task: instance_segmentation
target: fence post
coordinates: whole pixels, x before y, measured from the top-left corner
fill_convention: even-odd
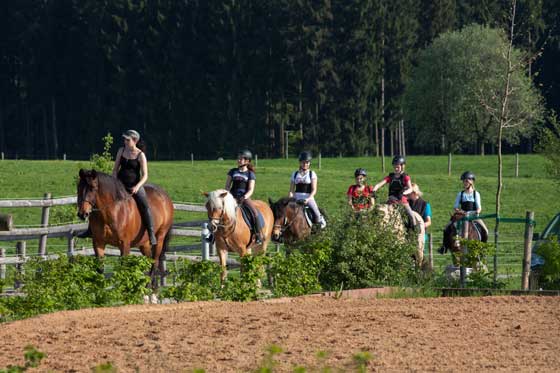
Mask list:
[[[448,155],[448,176],[451,176],[452,164],[452,155],[450,152]]]
[[[465,261],[467,250],[467,246],[466,241],[461,247],[461,252],[460,275],[460,284],[461,288],[465,288],[466,286],[466,272]],[[469,223],[468,219],[466,219],[460,223],[462,223],[462,233],[461,235],[463,239],[467,239],[468,237]]]
[[[320,171],[321,167],[321,163],[322,159],[321,152],[319,152],[318,157],[318,168]]]
[[[530,265],[532,253],[532,243],[533,229],[534,211],[527,211],[526,214],[525,230],[524,245],[524,253],[522,271],[522,285],[521,283],[522,290],[528,290],[529,286]]]
[[[2,263],[1,265],[0,263],[0,279],[3,280],[6,278],[6,264]],[[5,259],[6,257],[6,249],[4,248],[0,248],[0,259]]]
[[[429,262],[429,270],[432,271],[433,271],[434,266],[433,259],[433,238],[431,233],[428,233],[428,241],[429,247],[428,245],[429,251],[428,250]]]
[[[67,246],[67,256],[70,258],[74,256],[75,254],[75,243],[74,238],[72,232],[70,232],[67,236],[68,241]]]
[[[160,286],[164,287],[167,286],[167,275],[166,277],[167,271],[167,261],[164,254],[163,258],[160,258],[161,262],[162,270],[160,276]]]
[[[67,160],[66,155],[66,153],[64,153],[63,156],[63,160],[66,161]]]
[[[202,225],[201,236],[202,250],[201,257],[202,255],[202,260],[208,260],[209,258],[209,249],[210,244],[207,239],[207,238],[210,233],[209,229],[208,228],[208,223],[204,222]]]
[[[1,159],[3,162],[4,158],[4,152],[1,152]]]
[[[192,153],[190,154],[191,158],[191,166],[194,166],[194,154]]]
[[[50,208],[49,206],[42,207],[41,226],[42,228],[48,227]],[[45,256],[46,254],[47,234],[45,234],[40,236],[39,243],[38,254],[41,256]],[[51,193],[45,193],[43,199],[46,200],[51,199]]]
[[[519,175],[519,153],[516,153],[515,158],[515,177],[517,178]]]
[[[16,245],[16,254],[18,262],[16,264],[16,279],[14,283],[14,288],[16,289],[20,288],[22,284],[17,275],[23,275],[24,273],[24,263],[26,255],[26,242],[24,241],[18,241]]]
[[[258,167],[258,154],[255,154],[255,167]]]

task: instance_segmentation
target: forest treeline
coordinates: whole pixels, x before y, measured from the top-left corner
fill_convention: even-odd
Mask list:
[[[263,157],[284,156],[287,141],[292,152],[307,148],[328,155],[350,155],[379,154],[383,134],[385,155],[404,142],[408,153],[445,153],[446,148],[429,139],[417,142],[414,127],[404,119],[402,95],[420,52],[441,34],[475,23],[501,29],[506,28],[511,0],[264,0],[20,0],[3,2],[0,11],[0,150],[9,158],[54,159],[66,154],[69,158],[83,159],[103,148],[101,138],[109,132],[118,136],[124,129],[135,128],[146,138],[150,159],[189,159],[192,152],[199,158],[231,157],[240,147],[248,147]],[[527,68],[544,98],[547,109],[558,109],[560,100],[559,31],[560,5],[556,1],[518,0],[515,46],[531,54],[543,50],[542,56]],[[465,143],[460,151],[477,152],[473,144]],[[536,134],[524,142],[531,145]]]

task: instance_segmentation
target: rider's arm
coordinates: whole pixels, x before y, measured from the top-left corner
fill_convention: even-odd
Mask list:
[[[123,150],[122,146],[118,151],[116,156],[114,166],[112,172],[112,176],[116,178],[120,167],[120,162]]]
[[[249,180],[248,181],[247,191],[244,195],[244,199],[249,199],[252,195],[254,191],[255,185],[255,179],[251,179]]]
[[[142,151],[138,157],[138,158],[141,168],[141,172],[142,176],[139,182],[134,186],[132,190],[132,194],[135,194],[146,182],[148,178],[148,173],[147,160],[144,153]]]
[[[350,186],[347,192],[348,203],[353,209],[352,198],[352,194],[353,186]]]
[[[376,184],[373,188],[373,192],[375,192],[380,188],[384,186],[384,185],[388,183],[387,182],[384,178],[382,181]]]
[[[295,183],[293,175],[290,180],[290,184],[289,195],[288,195],[291,199],[294,195],[295,189]]]
[[[476,214],[480,214],[482,210],[481,203],[481,197],[479,192],[477,191],[475,191],[475,196],[474,194],[475,201],[477,208],[476,212],[478,213]]]
[[[231,187],[232,179],[230,175],[227,175],[226,183],[225,185],[225,189],[229,191]]]
[[[426,203],[426,207],[424,213],[425,216],[423,217],[424,219],[424,224],[425,228],[428,228],[431,224],[431,217],[432,213],[431,211],[431,207],[430,203]]]
[[[461,192],[459,192],[456,197],[456,199],[453,207],[455,210],[459,210],[460,209],[460,205],[461,201],[460,200],[461,196]]]
[[[315,195],[317,191],[317,177],[311,179],[311,192],[308,198],[314,198]]]
[[[411,180],[409,176],[407,176],[406,184],[406,188],[403,191],[403,195],[407,195],[411,193],[412,191],[412,189]]]

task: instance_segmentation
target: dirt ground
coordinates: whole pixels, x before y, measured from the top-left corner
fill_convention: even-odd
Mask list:
[[[327,366],[353,372],[352,356],[361,351],[369,351],[372,357],[368,365],[368,371],[451,371],[560,372],[560,297],[495,297],[416,299],[334,298],[322,296],[245,303],[209,302],[135,306],[62,312],[0,325],[0,370],[10,364],[23,364],[23,348],[30,344],[47,354],[38,371],[73,372],[88,372],[100,363],[111,362],[121,372],[188,372],[200,367],[208,372],[251,371],[262,365],[266,349],[274,343],[284,350],[275,357],[278,371],[292,371],[295,366],[304,366],[308,372]],[[326,351],[328,357],[322,361],[316,356],[319,351]]]

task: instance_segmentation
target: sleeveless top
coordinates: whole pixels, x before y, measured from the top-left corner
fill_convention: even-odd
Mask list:
[[[403,196],[403,192],[406,187],[407,180],[410,178],[406,173],[402,173],[399,178],[395,173],[390,173],[388,177],[384,178],[389,185],[389,197],[395,197],[399,200],[401,200]]]
[[[459,201],[462,210],[465,211],[475,211],[478,209],[477,198],[478,196],[478,200],[480,200],[480,196],[478,192],[474,189],[472,194],[468,194],[463,191],[460,192]]]
[[[232,180],[232,184],[230,189],[230,193],[235,197],[238,198],[242,196],[246,193],[248,189],[248,185],[250,180],[256,180],[256,177],[253,171],[248,170],[243,172],[236,168],[232,168],[228,173]]]
[[[309,170],[302,175],[298,170],[293,173],[291,180],[294,184],[296,193],[305,193],[310,194],[312,190],[312,180],[317,178],[313,171]]]
[[[371,201],[370,199],[373,194],[373,186],[369,185],[364,186],[363,190],[361,192],[358,185],[351,185],[347,191],[347,195],[351,197],[352,204],[355,208],[359,210],[371,207]]]
[[[138,158],[141,153],[139,153],[136,159],[129,159],[124,157],[124,155],[121,155],[120,162],[120,167],[118,172],[117,177],[124,185],[128,189],[133,187],[140,181],[141,177],[141,167],[140,162]]]
[[[417,198],[414,202],[409,200],[410,206],[412,210],[417,212],[418,214],[424,218],[425,218],[426,214],[425,216],[427,206],[427,202],[421,198]]]

